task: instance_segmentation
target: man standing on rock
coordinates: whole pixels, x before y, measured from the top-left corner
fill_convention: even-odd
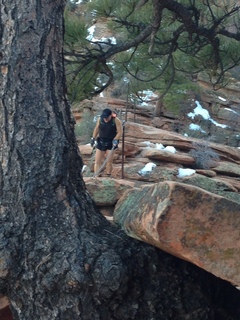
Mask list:
[[[97,141],[94,169],[94,175],[98,175],[100,169],[102,164],[105,157],[109,159],[106,164],[106,176],[111,176],[113,166],[112,165],[114,154],[114,150],[117,149],[119,141],[122,135],[122,124],[120,120],[113,111],[107,108],[103,110],[102,114],[97,121],[91,140],[91,145],[94,146],[96,140]]]

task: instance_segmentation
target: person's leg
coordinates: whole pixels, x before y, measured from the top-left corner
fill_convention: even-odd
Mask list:
[[[105,153],[105,151],[102,151],[98,149],[96,149],[95,160],[94,169],[94,173],[96,174],[100,168],[102,164]]]
[[[114,152],[116,151],[113,151],[106,164],[106,173],[107,175],[111,175],[113,167],[112,162],[113,164]],[[106,157],[108,157],[108,156],[111,151],[112,150],[107,150],[106,153]]]

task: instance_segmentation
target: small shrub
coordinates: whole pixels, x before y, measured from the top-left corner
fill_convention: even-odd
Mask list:
[[[207,142],[204,144],[203,144],[195,142],[193,144],[194,148],[189,153],[195,160],[195,162],[196,168],[203,169],[208,169],[213,165],[214,161],[218,161],[219,159],[219,157],[217,153],[208,146]]]
[[[79,140],[83,143],[89,143],[92,136],[94,128],[96,124],[95,119],[90,113],[83,113],[83,115],[80,123],[76,124],[75,129],[75,134],[78,139]]]

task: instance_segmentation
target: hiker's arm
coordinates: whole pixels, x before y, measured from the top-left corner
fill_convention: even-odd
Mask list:
[[[96,139],[99,133],[99,128],[100,118],[98,118],[96,125],[93,132],[93,136],[91,136],[95,139]]]
[[[116,126],[117,133],[114,139],[119,140],[122,136],[123,128],[122,130],[122,125],[121,121],[117,118],[115,118]]]

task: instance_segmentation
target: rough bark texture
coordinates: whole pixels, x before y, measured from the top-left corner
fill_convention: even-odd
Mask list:
[[[216,280],[188,264],[129,238],[111,226],[96,209],[87,192],[81,176],[82,161],[80,157],[74,135],[74,124],[65,93],[62,53],[64,0],[20,0],[1,0],[0,32],[2,39],[0,46],[1,57],[0,102],[1,147],[0,184],[0,292],[8,295],[14,318],[23,320],[36,319],[51,320],[82,319],[86,320],[103,319],[157,319],[220,319],[217,314],[222,316],[236,315],[236,304],[232,298],[230,307],[227,299],[223,308],[219,302],[226,292],[230,295],[233,289],[230,285],[218,281],[214,287],[219,289],[218,298],[214,298],[209,283]]]

